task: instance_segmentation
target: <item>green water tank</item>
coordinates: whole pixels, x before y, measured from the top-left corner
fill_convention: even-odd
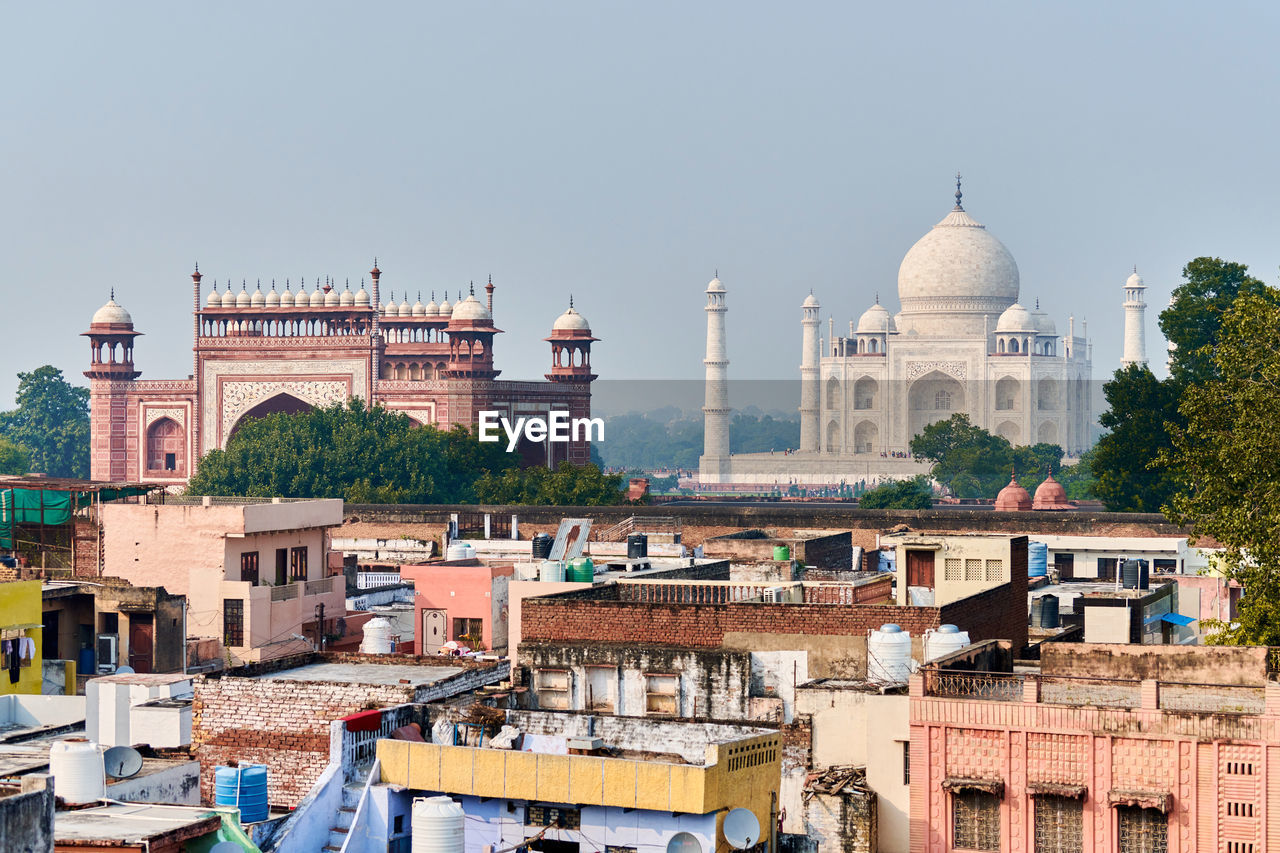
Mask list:
[[[789,546],[783,545],[778,545],[773,547],[773,559],[776,561],[790,561],[790,550]]]

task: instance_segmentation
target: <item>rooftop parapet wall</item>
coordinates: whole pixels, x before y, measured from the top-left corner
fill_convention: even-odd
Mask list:
[[[1106,678],[1263,687],[1280,664],[1280,647],[1185,646],[1101,644],[1073,643],[1069,644],[1049,643],[1041,647],[1041,672],[1047,676],[1088,676]]]

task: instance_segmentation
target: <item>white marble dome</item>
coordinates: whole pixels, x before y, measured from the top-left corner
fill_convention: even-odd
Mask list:
[[[901,262],[898,279],[899,297],[904,313],[944,313],[957,311],[991,313],[1002,311],[1017,300],[1019,293],[1019,272],[1013,257],[1002,243],[962,209],[956,208],[911,247]]]
[[[234,303],[235,307],[251,307],[252,303],[252,298],[247,292],[245,284],[242,281],[242,289],[239,294],[236,294],[234,298]]]
[[[309,295],[309,307],[324,307],[326,297],[317,279],[316,290]]]
[[[339,297],[340,306],[353,306],[356,301],[356,294],[350,290],[348,282]]]
[[[365,289],[363,281],[362,281],[360,289],[356,293],[354,303],[356,307],[369,307],[371,304],[371,298],[369,292]]]
[[[295,303],[295,297],[289,286],[288,282],[284,291],[280,297],[280,305],[283,307],[293,307]]]
[[[581,331],[590,332],[590,327],[588,322],[584,316],[577,312],[575,308],[571,306],[553,322],[553,331]]]
[[[276,290],[275,284],[273,280],[271,290],[266,294],[265,303],[267,307],[278,307],[281,303],[281,295]]]
[[[431,295],[430,301],[425,306],[425,316],[438,316],[440,313],[440,306],[435,302],[434,291]]]
[[[130,314],[111,297],[109,301],[97,310],[92,317],[91,324],[132,324],[132,319]]]
[[[717,276],[710,281],[705,292],[710,293],[724,293],[726,291],[717,274]]]
[[[446,317],[451,316],[453,309],[453,305],[448,301],[447,290],[439,307],[439,314]]]
[[[251,307],[265,307],[267,303],[266,297],[261,290],[260,281],[251,297]]]
[[[217,284],[215,280],[214,284],[214,288],[209,294],[206,303],[207,307],[220,307],[221,303],[221,295],[217,290]]]
[[[223,292],[221,299],[221,306],[225,308],[232,308],[236,306],[236,296],[231,287],[230,282],[228,282],[227,290]]]
[[[877,302],[861,315],[856,330],[858,334],[880,334],[890,332],[893,326],[893,320],[887,309]]]
[[[341,305],[341,294],[336,289],[336,287],[332,287],[326,292],[322,292],[325,306],[333,307]]]
[[[1049,315],[1037,308],[1032,314],[1035,331],[1040,335],[1056,335],[1056,325]]]
[[[996,332],[1019,332],[1036,331],[1035,322],[1030,311],[1015,302],[1000,315],[996,328]]]
[[[1127,288],[1146,287],[1144,281],[1140,275],[1136,271],[1129,276],[1124,286]]]
[[[802,304],[802,308],[817,308],[821,306],[815,294],[811,291]]]
[[[477,300],[474,295],[470,295],[466,299],[459,302],[453,307],[452,319],[457,320],[485,321],[493,319],[485,305]]]

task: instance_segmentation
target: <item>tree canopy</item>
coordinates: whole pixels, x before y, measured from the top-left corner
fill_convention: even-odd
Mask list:
[[[65,380],[60,370],[48,364],[28,373],[18,373],[17,409],[0,413],[0,435],[25,448],[29,454],[29,470],[41,472],[50,476],[85,478],[89,477],[90,449],[89,393],[87,388],[72,385]]]
[[[1014,446],[1007,440],[971,423],[967,414],[960,413],[926,426],[911,442],[912,455],[933,463],[930,475],[944,488],[960,498],[994,498],[1007,482],[1011,472],[1016,472],[1024,486],[1033,487],[1060,468],[1063,452],[1060,446],[1044,443],[1028,446]]]
[[[521,469],[508,469],[499,474],[485,473],[475,484],[477,500],[484,504],[587,506],[620,504],[626,502],[622,475],[606,475],[594,464],[579,467],[567,462],[562,462],[555,470],[544,467]]]
[[[1176,473],[1167,463],[1157,462],[1160,453],[1172,449],[1171,429],[1182,420],[1178,410],[1180,398],[1179,383],[1171,380],[1159,381],[1145,365],[1131,365],[1116,371],[1115,376],[1102,387],[1109,407],[1099,416],[1099,422],[1110,431],[1101,437],[1093,452],[1094,493],[1112,511],[1159,513],[1179,488]]]
[[[1163,451],[1160,462],[1183,472],[1186,488],[1172,496],[1167,512],[1176,523],[1192,524],[1196,535],[1210,535],[1226,548],[1219,567],[1245,587],[1235,624],[1220,624],[1210,639],[1223,644],[1280,645],[1280,465],[1280,302],[1280,292],[1243,294],[1223,315],[1206,381],[1186,387],[1179,410],[1186,423],[1171,430],[1172,449]]]
[[[22,475],[28,473],[30,469],[30,452],[24,447],[0,435],[0,475]]]
[[[1171,305],[1160,314],[1159,325],[1168,342],[1174,346],[1170,366],[1171,377],[1179,386],[1206,381],[1218,375],[1213,353],[1219,341],[1224,316],[1240,296],[1256,296],[1275,305],[1278,293],[1248,274],[1246,265],[1208,257],[1197,257],[1183,268],[1184,282],[1173,291]]]
[[[922,475],[910,479],[889,481],[867,491],[859,497],[859,507],[869,509],[927,509],[933,506],[932,490],[926,477]]]

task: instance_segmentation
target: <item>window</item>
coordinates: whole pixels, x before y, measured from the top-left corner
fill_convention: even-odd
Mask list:
[[[483,641],[483,619],[453,618],[453,640],[464,642],[473,649],[481,646]]]
[[[227,647],[244,647],[244,602],[240,599],[226,599],[223,605],[224,633],[223,643]]]
[[[1035,850],[1039,853],[1077,853],[1083,849],[1082,814],[1082,802],[1077,799],[1059,796],[1043,796],[1035,799],[1034,816]]]
[[[292,548],[290,552],[290,581],[306,580],[308,575],[307,569],[308,555],[308,550],[306,546]]]
[[[288,570],[289,560],[287,548],[280,548],[276,550],[275,577],[274,581],[275,585],[286,585],[288,578]]]
[[[1000,851],[1000,824],[999,799],[993,794],[983,791],[967,790],[952,794],[952,818],[953,846],[967,850],[986,851]]]
[[[172,453],[165,453],[164,469],[167,471],[172,471],[176,470],[176,454]]]
[[[902,785],[910,785],[910,743],[907,741],[899,741],[902,751]]]
[[[558,670],[538,669],[535,676],[535,688],[539,707],[544,709],[561,710],[569,710],[570,704],[571,674],[565,670]]]
[[[985,561],[986,573],[986,581],[1000,581],[1005,579],[1003,560],[997,559],[989,559]]]
[[[980,559],[965,559],[965,581],[979,581],[983,580],[983,561]]]
[[[1118,806],[1117,811],[1118,815],[1119,853],[1167,853],[1167,817],[1157,809],[1141,808],[1134,806]]]
[[[963,561],[959,558],[944,558],[944,579],[947,581],[959,581],[963,580],[963,570],[962,572]]]
[[[259,553],[255,551],[253,552],[245,552],[240,555],[240,580],[249,582],[257,586],[259,579]]]
[[[393,834],[398,835],[403,834],[404,816],[402,815],[395,815],[393,819]]]
[[[645,674],[646,703],[646,713],[658,715],[677,716],[679,712],[679,676],[671,674]]]
[[[1228,801],[1226,804],[1226,813],[1228,816],[1243,817],[1254,817],[1254,805],[1252,802],[1236,801]]]
[[[526,825],[533,826],[546,826],[564,829],[580,829],[580,809],[535,805],[530,805],[527,809]]]
[[[940,390],[935,393],[934,409],[940,411],[949,411],[952,407],[952,396],[950,392],[944,390]]]

